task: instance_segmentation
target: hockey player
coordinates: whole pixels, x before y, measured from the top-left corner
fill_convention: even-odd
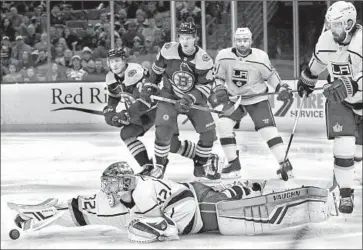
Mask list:
[[[265,81],[277,92],[279,92],[278,100],[286,100],[292,98],[291,90],[287,84],[282,84],[281,80],[278,74],[271,64],[268,56],[264,51],[255,48],[251,48],[252,42],[252,34],[248,28],[238,28],[235,33],[234,38],[235,47],[226,48],[220,51],[217,56],[214,70],[215,74],[215,84],[212,91],[211,99],[214,105],[223,104],[224,109],[230,107],[237,98],[238,95],[247,95],[265,93],[269,91]],[[241,168],[238,151],[236,149],[236,139],[233,130],[234,126],[248,113],[254,123],[255,129],[267,143],[271,151],[279,163],[280,167],[277,172],[285,181],[289,177],[293,177],[291,164],[289,159],[284,160],[285,154],[285,150],[283,141],[278,132],[267,96],[260,96],[247,99],[242,99],[241,106],[233,113],[229,116],[221,116],[218,120],[218,135],[227,159],[229,163],[222,171],[222,179],[230,179],[239,178]]]
[[[149,76],[148,70],[136,63],[128,63],[123,49],[112,50],[108,51],[108,63],[110,70],[106,76],[106,82],[108,90],[108,104],[103,110],[106,123],[112,126],[121,128],[120,136],[122,140],[126,145],[129,151],[139,164],[144,170],[140,173],[154,176],[160,178],[164,177],[157,171],[150,172],[152,165],[145,146],[138,138],[146,133],[155,123],[156,109],[156,103],[146,96],[151,93],[147,92],[149,85],[144,84],[145,78]],[[193,153],[191,148],[195,149],[195,144],[189,141],[186,141],[187,146],[182,145],[179,141],[173,141],[172,144],[175,149],[174,152],[190,158]],[[202,177],[214,176],[214,173],[218,171],[218,161],[211,159],[207,168],[210,173]],[[125,108],[119,112],[115,111],[120,102],[124,103]],[[153,89],[153,94],[157,94],[157,89]],[[214,169],[213,171],[209,171],[209,167]],[[207,178],[203,178],[207,182]]]
[[[327,100],[325,108],[326,114],[326,123],[328,140],[333,139],[334,143],[333,151],[334,157],[334,172],[337,183],[340,189],[340,199],[339,210],[343,213],[352,213],[354,205],[354,199],[352,186],[353,178],[355,152],[356,154],[356,160],[361,160],[362,140],[363,127],[362,120],[362,26],[356,23],[357,12],[353,4],[348,2],[339,1],[332,4],[327,11],[325,18],[328,30],[322,33],[317,43],[308,67],[302,72],[297,86],[300,97],[311,94],[319,76],[327,68],[329,72],[328,83],[325,87],[323,93]]]
[[[264,184],[256,182],[249,186],[239,183],[217,192],[210,187],[197,182],[185,183],[178,183],[167,180],[161,180],[143,176],[134,175],[132,168],[125,162],[117,162],[108,166],[101,176],[101,192],[89,197],[83,196],[63,201],[55,199],[49,199],[37,205],[22,205],[8,202],[9,207],[18,213],[14,221],[17,227],[26,232],[38,230],[53,224],[67,227],[93,225],[109,225],[127,231],[129,240],[143,243],[155,241],[178,239],[178,235],[212,231],[219,231],[223,234],[254,234],[268,231],[268,225],[272,224],[270,229],[326,220],[327,216],[323,203],[326,203],[327,191],[322,189],[309,187],[261,196]],[[11,237],[15,238],[13,229]],[[304,216],[297,216],[297,209],[299,214]]]
[[[201,48],[196,45],[196,41],[197,37],[195,24],[191,22],[182,22],[178,30],[178,42],[174,42],[166,43],[158,54],[155,61],[152,66],[152,70],[148,79],[148,83],[156,89],[164,76],[163,86],[160,95],[167,98],[177,100],[176,105],[164,102],[159,102],[156,113],[155,154],[156,165],[161,168],[161,175],[162,175],[168,163],[168,156],[169,152],[180,152],[184,155],[193,159],[194,163],[194,174],[197,178],[206,176],[204,165],[206,165],[211,155],[212,161],[214,156],[211,152],[216,136],[215,126],[213,118],[210,112],[206,112],[190,108],[192,104],[206,106],[214,78],[213,77],[213,61],[209,55]],[[186,114],[199,136],[199,140],[196,146],[189,141],[180,142],[177,120],[178,114]],[[220,179],[220,174],[216,173],[209,178]]]

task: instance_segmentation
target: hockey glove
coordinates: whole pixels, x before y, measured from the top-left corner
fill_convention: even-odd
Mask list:
[[[313,76],[309,68],[307,68],[303,71],[302,72],[297,84],[297,90],[300,97],[303,97],[305,92],[307,97],[311,94],[314,90],[315,85],[318,80],[318,78],[317,76]]]
[[[327,100],[334,102],[340,102],[344,100],[348,97],[352,96],[356,93],[358,89],[358,85],[355,81],[351,80],[347,77],[342,77],[338,79],[337,79],[332,82],[332,84],[328,84],[324,85],[324,88],[323,93]]]
[[[229,99],[228,93],[226,88],[223,86],[219,86],[214,89],[211,99],[211,103],[214,107],[219,105],[222,104],[228,103]]]
[[[149,103],[152,103],[152,100],[150,98],[151,95],[158,95],[160,93],[160,89],[159,88],[156,84],[150,83],[144,83],[141,90],[140,95],[141,99],[142,99]]]
[[[130,117],[126,110],[124,110],[120,112],[116,112],[115,108],[114,107],[106,106],[103,111],[106,123],[111,126],[120,127],[125,126],[123,125],[128,125],[130,121]]]
[[[282,84],[278,84],[275,91],[279,93],[277,97],[277,100],[282,101],[289,100],[287,99],[292,99],[293,97],[292,93],[292,89],[290,88],[288,84],[284,83]]]
[[[183,113],[188,113],[191,107],[195,102],[195,97],[190,94],[184,94],[184,95],[181,99],[176,102],[175,106],[178,112]]]

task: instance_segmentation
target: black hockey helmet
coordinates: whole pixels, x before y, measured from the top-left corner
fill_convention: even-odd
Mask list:
[[[126,58],[126,54],[124,50],[121,48],[117,48],[119,49],[112,49],[108,51],[108,58],[112,58],[119,57],[124,58],[122,59]]]
[[[197,31],[196,26],[194,22],[181,22],[181,23],[178,30],[178,35],[183,34],[189,34],[196,35],[197,33]]]

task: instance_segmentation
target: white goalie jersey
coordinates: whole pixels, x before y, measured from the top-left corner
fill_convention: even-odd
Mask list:
[[[330,31],[324,32],[320,37],[317,43],[312,57],[309,64],[310,71],[314,75],[318,75],[326,69],[329,71],[331,81],[337,78],[344,76],[349,78],[358,83],[358,91],[353,96],[345,98],[345,101],[353,110],[357,115],[362,115],[362,78],[363,74],[362,69],[363,68],[362,61],[362,26],[357,24],[357,28],[349,44],[341,45],[335,42]]]

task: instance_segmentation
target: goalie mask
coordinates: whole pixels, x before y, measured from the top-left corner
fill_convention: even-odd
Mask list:
[[[121,74],[125,70],[126,64],[126,55],[125,51],[121,48],[119,49],[112,49],[108,51],[108,55],[107,62],[108,66],[113,73],[117,74]]]
[[[349,2],[339,1],[334,3],[329,7],[325,16],[326,28],[330,31],[336,43],[346,43],[349,38],[349,35],[352,31],[356,24],[357,13],[355,8],[353,4]],[[351,21],[351,24],[348,22]]]
[[[250,51],[252,44],[252,34],[249,28],[245,27],[246,28],[238,28],[235,33],[234,36],[234,40],[235,46],[237,50],[240,54],[245,55]]]
[[[123,161],[111,164],[109,167],[106,168],[101,177],[101,191],[106,194],[109,200],[109,203],[111,207],[115,206],[120,200],[122,196],[126,193],[135,189],[136,185],[136,178],[132,169],[127,162]]]
[[[196,25],[192,22],[182,22],[179,27],[178,32],[178,40],[181,46],[184,53],[189,54],[193,53],[196,44],[197,38],[197,34]]]

